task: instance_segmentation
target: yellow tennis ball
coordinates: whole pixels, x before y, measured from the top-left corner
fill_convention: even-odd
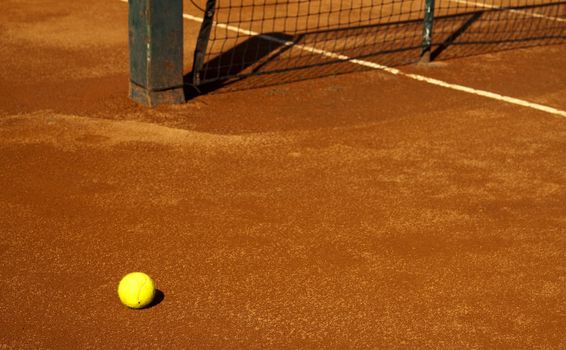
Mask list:
[[[118,286],[118,295],[122,303],[130,308],[139,309],[148,306],[152,301],[155,295],[155,286],[154,282],[147,274],[140,272],[132,272],[123,277]]]

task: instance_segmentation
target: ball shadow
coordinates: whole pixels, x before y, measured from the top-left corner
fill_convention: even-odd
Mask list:
[[[161,290],[157,289],[156,288],[155,295],[152,301],[145,309],[149,309],[154,307],[161,303],[165,298],[165,296],[163,292]]]

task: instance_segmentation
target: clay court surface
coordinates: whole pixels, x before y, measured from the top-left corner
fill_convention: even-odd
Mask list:
[[[3,0],[0,22],[0,349],[72,348],[313,349],[458,349],[469,348],[512,349],[560,349],[566,346],[566,118],[373,70],[253,89],[200,96],[181,106],[142,107],[128,100],[127,4],[116,0]],[[566,110],[566,45],[541,45],[529,48],[489,52],[424,66],[406,65],[401,70]],[[122,275],[139,270],[151,274],[163,295],[153,307],[135,312],[121,305],[115,291]],[[187,58],[198,25],[187,21]]]

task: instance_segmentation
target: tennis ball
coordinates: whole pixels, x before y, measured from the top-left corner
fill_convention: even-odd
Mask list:
[[[155,295],[155,286],[154,282],[147,274],[140,272],[132,272],[123,277],[118,286],[118,295],[122,303],[130,308],[139,309],[148,306],[152,301]]]

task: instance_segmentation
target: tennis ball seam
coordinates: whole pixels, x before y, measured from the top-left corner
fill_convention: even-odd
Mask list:
[[[141,305],[140,295],[141,293],[144,289],[145,285],[148,281],[148,279],[145,275],[144,277],[144,281],[141,286],[142,287],[138,288],[137,299],[138,305]]]

